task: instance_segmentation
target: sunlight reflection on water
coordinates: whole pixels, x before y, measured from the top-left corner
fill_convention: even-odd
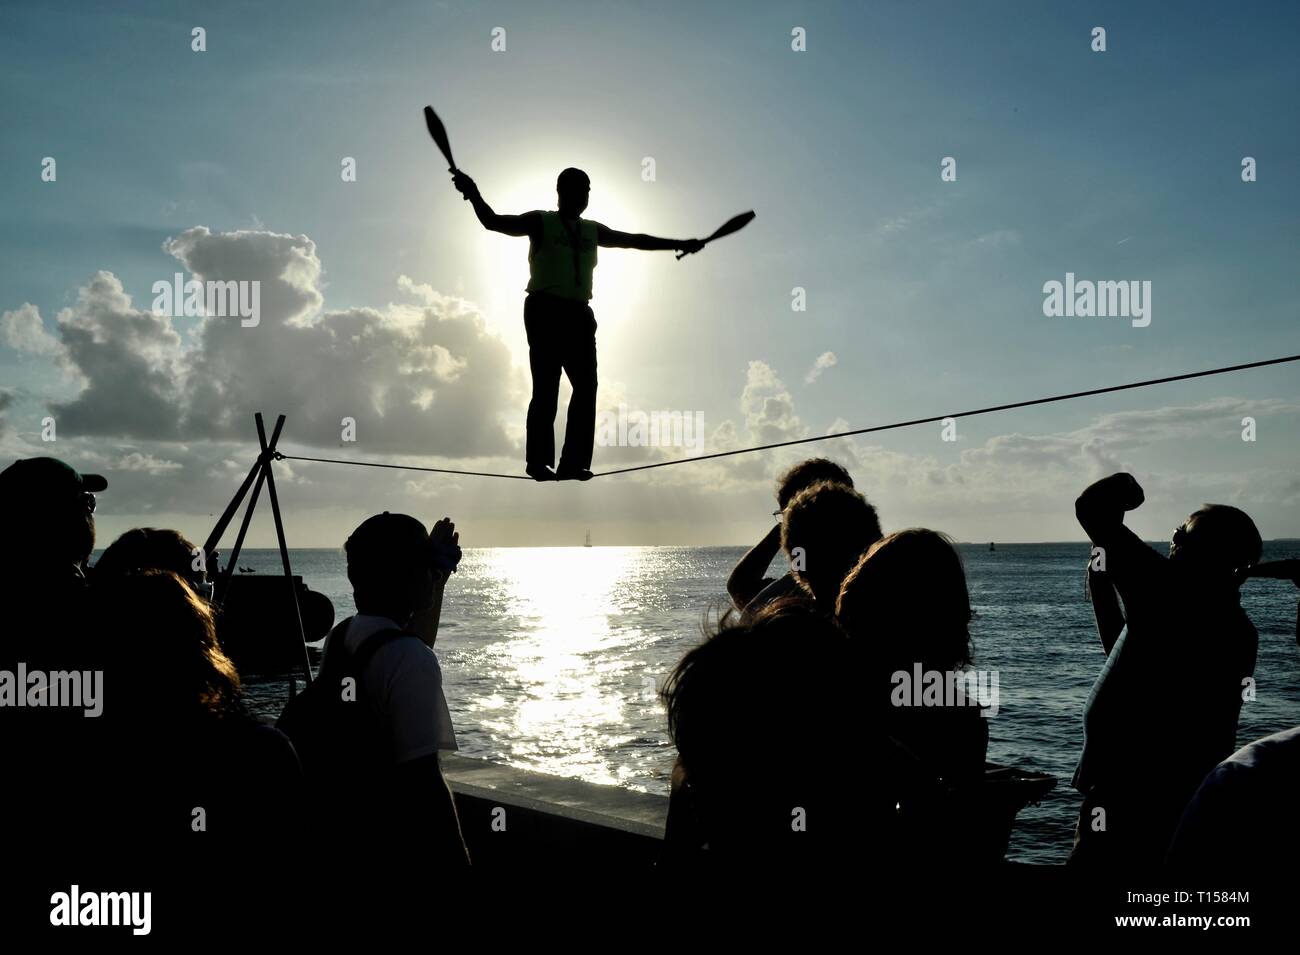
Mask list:
[[[667,777],[673,759],[655,689],[688,642],[698,640],[700,608],[719,595],[706,596],[691,575],[691,552],[685,549],[624,547],[495,549],[468,553],[462,573],[476,582],[473,588],[449,597],[444,616],[455,615],[452,605],[466,605],[465,626],[448,630],[439,647],[446,669],[494,676],[483,685],[464,687],[458,702],[467,718],[456,723],[476,728],[462,739],[462,750],[471,756],[478,747],[545,772],[580,776],[591,781],[654,788]],[[684,583],[676,613],[663,611],[674,580]],[[692,623],[683,629],[680,613],[688,614]]]

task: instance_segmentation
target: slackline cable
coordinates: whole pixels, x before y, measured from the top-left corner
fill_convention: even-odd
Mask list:
[[[834,433],[659,462],[600,472],[595,477],[608,476],[774,449],[937,422],[950,417],[955,419],[1133,389],[1291,362],[1300,361],[1300,354],[1164,377],[985,407],[957,413],[943,414]],[[534,480],[527,475],[469,471],[381,463],[369,461],[319,458],[284,454],[277,451],[274,456],[278,460],[293,460],[460,475],[525,480]]]

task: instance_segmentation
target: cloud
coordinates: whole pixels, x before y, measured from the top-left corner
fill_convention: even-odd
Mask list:
[[[170,318],[135,309],[116,276],[101,270],[78,293],[77,304],[58,313],[57,324],[63,350],[62,363],[84,381],[84,387],[73,400],[49,404],[62,433],[74,435],[121,435],[158,439],[180,438],[181,413],[185,403],[181,339]]]
[[[183,469],[183,465],[178,462],[156,458],[151,454],[133,451],[119,457],[115,463],[111,466],[113,470],[126,471],[142,471],[154,476]]]
[[[750,436],[759,444],[770,444],[806,436],[807,429],[794,412],[794,402],[790,393],[771,367],[762,361],[754,360],[749,363],[745,386],[741,396],[740,404]]]
[[[17,309],[4,312],[0,317],[0,330],[7,345],[17,351],[41,356],[56,357],[62,353],[62,347],[59,341],[47,333],[43,325],[38,309],[30,303],[25,303]]]
[[[47,333],[33,306],[5,314],[5,334],[31,350],[52,356],[56,342],[61,362],[84,382],[75,398],[50,404],[63,434],[159,441],[248,438],[253,411],[288,414],[291,444],[339,447],[344,417],[356,419],[356,452],[467,457],[514,453],[516,445],[502,423],[515,412],[521,384],[504,342],[487,331],[479,312],[463,300],[442,296],[404,276],[398,287],[421,302],[328,311],[322,289],[323,268],[311,238],[260,231],[213,232],[197,226],[167,240],[163,246],[195,280],[260,282],[260,323],[245,328],[237,318],[202,317],[184,339],[172,317],[136,307],[114,274],[100,270],[56,318],[57,341]]]
[[[978,236],[975,240],[976,244],[991,248],[1002,248],[1019,246],[1022,240],[1019,231],[1012,229],[1000,229]]]
[[[1245,416],[1259,417],[1300,413],[1300,405],[1278,399],[1244,399],[1233,397],[1221,397],[1192,405],[1170,406],[1155,409],[1112,413],[1103,415],[1081,432],[1082,436],[1128,447],[1159,440],[1194,438],[1203,435],[1208,427],[1239,428],[1241,420]]]
[[[813,365],[805,377],[805,382],[809,384],[814,383],[825,370],[837,364],[837,358],[834,352],[828,351],[818,356]]]
[[[878,221],[869,232],[869,237],[876,242],[894,238],[907,231],[927,226],[941,216],[947,205],[946,199],[939,199]]]
[[[893,527],[920,522],[969,534],[1006,538],[1008,518],[1055,539],[1070,539],[1080,534],[1073,518],[1072,500],[1090,481],[1122,469],[1139,473],[1153,501],[1173,512],[1204,500],[1246,501],[1247,490],[1268,506],[1295,496],[1297,481],[1260,465],[1227,476],[1196,472],[1181,444],[1195,439],[1199,446],[1214,436],[1236,440],[1243,415],[1270,416],[1273,434],[1283,435],[1282,421],[1300,415],[1300,405],[1275,399],[1243,399],[1227,397],[1197,403],[1099,415],[1076,429],[1036,434],[1013,432],[992,435],[976,446],[941,444],[935,429],[933,452],[896,450],[890,446],[915,428],[886,436],[834,439],[651,472],[644,478],[719,500],[770,488],[773,476],[801,458],[824,455],[844,465]],[[740,399],[741,419],[726,419],[713,429],[707,451],[720,452],[848,431],[857,423],[838,417],[816,430],[804,422],[777,369],[761,361],[750,361]]]
[[[1000,483],[1013,493],[1074,488],[1075,494],[1085,483],[1115,471],[1135,469],[1136,462],[1150,459],[1144,452],[1159,442],[1179,442],[1219,433],[1235,437],[1242,414],[1281,414],[1300,411],[1300,407],[1275,400],[1253,401],[1223,398],[1195,404],[1101,415],[1083,427],[1071,431],[1031,435],[1017,432],[990,437],[981,446],[960,451],[960,464],[945,469],[951,475],[960,471],[969,484],[994,490]]]

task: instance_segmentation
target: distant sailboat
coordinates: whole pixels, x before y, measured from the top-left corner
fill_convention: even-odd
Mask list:
[[[586,547],[592,547],[591,536],[589,529],[586,533],[584,545]]]

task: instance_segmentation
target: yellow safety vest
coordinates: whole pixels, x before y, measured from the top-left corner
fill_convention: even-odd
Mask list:
[[[540,238],[531,241],[529,253],[530,279],[526,289],[529,293],[540,292],[585,302],[592,298],[593,274],[597,259],[596,225],[595,221],[578,219],[576,231],[565,224],[558,212],[544,210],[541,214],[542,228]],[[576,255],[574,245],[575,231],[577,239]]]

